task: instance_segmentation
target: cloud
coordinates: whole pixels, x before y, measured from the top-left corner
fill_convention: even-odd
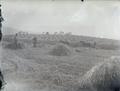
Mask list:
[[[92,36],[99,37],[109,38],[120,39],[120,35],[119,37],[120,31],[119,32],[120,29],[120,7],[118,2],[114,2],[110,1],[106,2],[94,2],[94,1],[82,3],[77,1],[65,1],[67,2],[61,1],[57,2],[45,1],[36,1],[30,2],[26,1],[22,2],[23,1],[16,2],[8,1],[10,2],[5,1],[7,2],[3,2],[3,15],[5,19],[5,21],[2,25],[7,26],[15,28],[19,30],[20,30],[39,33],[45,31],[53,32],[57,31],[72,32],[75,34]]]

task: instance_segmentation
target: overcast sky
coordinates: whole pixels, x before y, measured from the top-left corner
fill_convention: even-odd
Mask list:
[[[18,1],[6,0],[7,1],[2,1],[3,17],[4,15],[5,20],[3,24],[4,26],[11,27],[19,30],[31,32],[36,33],[47,32],[47,31],[52,33],[58,31],[71,32],[74,34],[85,35],[89,36],[102,37],[107,38],[120,39],[120,1],[98,1],[100,2],[93,0],[95,1],[90,1],[82,3],[79,1],[51,1],[37,1],[39,0],[21,1],[23,0]]]

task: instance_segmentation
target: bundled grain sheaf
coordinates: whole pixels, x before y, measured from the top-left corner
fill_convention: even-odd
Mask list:
[[[5,45],[5,48],[14,49],[22,49],[24,46],[24,44],[19,42],[18,40],[18,36],[17,32],[14,36],[13,41],[8,43],[8,44]]]
[[[19,42],[16,46],[14,43],[8,43],[10,44],[6,44],[5,47],[5,48],[17,50],[15,49],[23,49],[24,48],[24,44],[20,43]]]
[[[59,44],[55,46],[49,53],[50,55],[57,56],[66,56],[70,55],[71,51],[70,53],[70,49],[67,45],[61,44]]]
[[[112,58],[110,59],[105,61],[99,64],[94,67],[83,76],[80,82],[80,88],[83,89],[92,89],[94,91],[120,91],[120,58]]]

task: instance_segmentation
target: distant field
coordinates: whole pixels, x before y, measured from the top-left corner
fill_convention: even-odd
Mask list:
[[[83,40],[87,43],[93,43],[94,41],[97,43],[97,47],[92,47],[88,44],[89,46],[84,47],[84,45],[75,46],[75,45],[76,44],[71,41],[67,41],[70,43],[68,44],[63,42],[59,42],[58,40],[53,41],[47,40],[42,40],[38,42],[37,47],[33,48],[32,43],[32,38],[26,39],[28,38],[19,39],[20,44],[21,42],[25,46],[21,49],[14,49],[6,48],[5,46],[13,41],[12,38],[14,36],[8,37],[5,36],[3,40],[3,47],[2,56],[3,54],[2,62],[3,72],[5,76],[5,79],[7,83],[5,91],[67,91],[71,89],[71,91],[75,91],[75,86],[79,86],[78,82],[83,75],[95,65],[99,63],[112,56],[120,56],[120,50],[118,50],[119,43],[116,43],[119,41],[107,40],[109,41],[95,38],[80,37],[78,40],[78,37],[73,37],[77,42]],[[53,49],[55,45],[61,43],[64,45],[68,46],[71,53],[67,56],[57,56],[49,55],[49,51]],[[99,47],[101,44],[101,46],[105,45],[105,48]],[[117,50],[112,47],[116,47],[117,45]],[[111,48],[107,49],[107,46],[109,47]]]
[[[109,50],[116,50],[120,49],[120,40],[105,39],[101,38],[91,37],[84,36],[70,35],[50,35],[42,34],[38,35],[30,34],[24,35],[26,34],[18,34],[17,39],[18,37],[19,42],[25,43],[26,44],[31,45],[34,37],[38,38],[37,39],[37,45],[40,46],[42,45],[40,44],[44,44],[55,45],[55,44],[60,42],[69,45],[67,46],[76,47],[88,47],[100,49]],[[16,35],[7,35],[3,36],[3,41],[12,42],[15,36]]]

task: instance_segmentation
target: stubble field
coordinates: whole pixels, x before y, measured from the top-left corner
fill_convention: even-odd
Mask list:
[[[5,91],[77,91],[77,88],[79,88],[79,82],[82,76],[89,70],[94,66],[108,58],[112,56],[118,56],[120,55],[120,51],[118,50],[108,50],[96,48],[86,47],[75,47],[62,44],[62,46],[67,47],[67,48],[69,51],[68,55],[62,56],[58,56],[50,54],[54,49],[55,47],[59,45],[59,43],[54,44],[56,45],[51,45],[46,43],[44,46],[36,47],[35,48],[26,43],[24,48],[20,49],[13,49],[7,48],[3,46],[2,51],[2,68],[5,79],[6,84],[4,88]],[[3,42],[4,46],[6,43],[4,40]],[[63,52],[66,51],[65,49]]]

